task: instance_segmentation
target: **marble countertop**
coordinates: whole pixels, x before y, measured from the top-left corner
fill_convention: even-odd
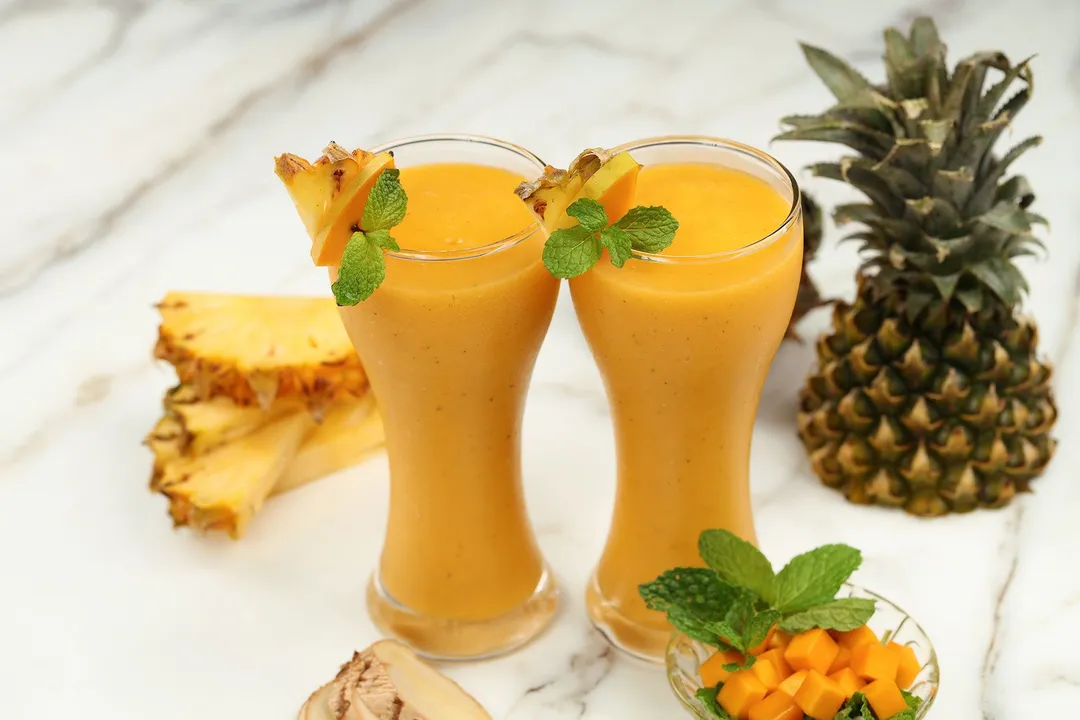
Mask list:
[[[762,546],[777,561],[824,541],[845,541],[865,550],[857,581],[898,602],[922,623],[939,651],[943,684],[932,717],[959,720],[1059,717],[1080,706],[1080,574],[1065,571],[1080,550],[1080,482],[1080,323],[1077,294],[1080,247],[1075,173],[1080,155],[1080,4],[1069,0],[754,2],[374,0],[156,1],[0,0],[0,155],[10,167],[0,178],[4,222],[0,244],[0,582],[0,718],[284,719],[350,655],[377,637],[363,609],[363,586],[381,542],[387,496],[385,459],[379,458],[268,503],[241,543],[172,531],[162,499],[146,491],[150,457],[139,442],[156,418],[172,372],[149,358],[158,320],[152,306],[168,289],[325,294],[325,276],[311,266],[291,205],[271,172],[271,157],[285,149],[313,156],[329,140],[362,146],[421,132],[478,132],[515,141],[560,165],[583,147],[669,133],[711,133],[766,147],[781,115],[824,108],[827,93],[803,63],[796,38],[824,45],[879,77],[880,29],[933,12],[955,60],[977,49],[1002,48],[1015,58],[1035,54],[1036,96],[1015,127],[1015,139],[1040,131],[1047,143],[1020,162],[1052,224],[1049,258],[1024,265],[1032,287],[1026,307],[1040,322],[1043,352],[1057,364],[1059,455],[1035,491],[1004,510],[923,522],[894,511],[853,507],[814,480],[794,431],[795,394],[812,361],[811,345],[784,344],[763,397],[753,448],[753,497]],[[545,553],[567,592],[555,627],[527,649],[501,660],[446,668],[499,719],[679,718],[681,714],[660,670],[616,657],[586,623],[583,584],[600,551],[612,502],[614,461],[608,414],[600,382],[564,293],[536,371],[526,421],[525,454],[528,500]],[[854,255],[830,227],[827,246],[812,271],[832,295],[851,296]],[[772,150],[794,169],[836,151],[821,146],[782,144]],[[809,185],[828,204],[846,192],[823,181]],[[827,325],[827,312],[817,312],[800,329],[810,338]]]

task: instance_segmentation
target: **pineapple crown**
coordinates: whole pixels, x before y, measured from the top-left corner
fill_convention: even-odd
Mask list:
[[[1032,233],[1032,226],[1047,221],[1028,209],[1035,197],[1024,176],[1005,177],[1010,165],[1027,150],[1040,144],[1041,137],[1028,137],[1000,157],[993,152],[994,144],[1031,97],[1032,77],[1028,59],[1015,65],[1000,51],[979,52],[960,61],[950,73],[946,64],[946,50],[931,19],[916,18],[907,37],[894,28],[884,31],[886,84],[876,86],[848,64],[823,49],[802,45],[807,61],[838,101],[821,115],[789,116],[781,121],[787,129],[776,138],[840,143],[860,153],[834,162],[814,164],[810,169],[816,175],[843,181],[861,190],[869,202],[837,206],[834,216],[838,224],[857,222],[867,227],[848,237],[862,242],[865,259],[859,271],[876,297],[901,297],[906,315],[912,320],[940,298],[972,314],[1001,306],[1010,313],[1029,288],[1012,260],[1044,246]],[[1000,71],[1002,78],[984,90],[989,70]],[[1018,80],[1024,86],[1002,103],[1009,89]]]

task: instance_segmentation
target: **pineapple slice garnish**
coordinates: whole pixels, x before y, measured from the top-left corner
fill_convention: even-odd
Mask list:
[[[360,222],[370,192],[381,170],[394,167],[394,159],[391,153],[375,154],[358,149],[350,153],[335,143],[330,144],[313,164],[301,157],[287,153],[275,158],[275,172],[285,185],[312,242],[311,256],[316,266],[333,266],[339,263],[347,243]]]
[[[549,232],[572,226],[577,222],[564,211],[579,198],[590,198],[602,204],[610,222],[618,221],[633,205],[640,166],[628,152],[613,153],[603,149],[596,148],[584,151],[571,164],[568,170],[561,170],[548,166],[543,176],[535,181],[521,184],[517,192],[543,221]]]
[[[333,401],[365,395],[367,379],[343,326],[332,298],[264,296],[169,292],[158,306],[162,321],[154,356],[172,363],[182,384],[190,386],[200,400],[224,395],[240,405],[257,404],[267,410],[277,398],[303,402],[315,410]]]

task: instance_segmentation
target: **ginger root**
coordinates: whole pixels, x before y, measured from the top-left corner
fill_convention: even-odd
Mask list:
[[[395,641],[383,639],[360,652],[354,653],[353,658],[341,668],[334,680],[318,689],[301,708],[298,720],[491,720],[490,714],[473,698],[458,685],[422,661],[410,649]]]

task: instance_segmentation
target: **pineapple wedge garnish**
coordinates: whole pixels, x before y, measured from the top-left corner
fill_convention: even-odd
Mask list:
[[[603,206],[611,222],[620,218],[632,207],[639,172],[641,167],[628,152],[612,152],[598,147],[582,152],[565,171],[547,165],[544,175],[534,181],[524,183],[517,188],[518,195],[531,206],[550,232],[575,225],[577,221],[564,211],[580,197],[595,200]]]
[[[393,155],[387,152],[375,154],[359,149],[351,153],[335,143],[330,144],[313,164],[301,157],[287,153],[275,158],[275,172],[284,184],[312,241],[311,257],[317,266],[333,266],[339,263],[348,241],[358,227],[370,192],[382,170],[394,167]]]
[[[302,401],[315,410],[330,402],[366,394],[367,378],[339,318],[332,298],[264,296],[169,292],[158,306],[162,320],[154,356],[172,363],[182,384],[190,386],[200,400],[224,395],[240,405],[257,404],[267,410],[275,399]]]
[[[233,438],[201,455],[157,455],[152,487],[169,497],[171,516],[177,526],[186,525],[201,530],[226,530],[234,539],[242,536],[250,520],[269,496],[282,493],[358,463],[382,446],[384,439],[381,421],[371,395],[361,399],[349,399],[330,406],[319,424],[305,409],[294,409],[241,436]],[[246,417],[253,409],[233,406],[239,417]],[[241,427],[243,422],[229,424],[232,429]]]

